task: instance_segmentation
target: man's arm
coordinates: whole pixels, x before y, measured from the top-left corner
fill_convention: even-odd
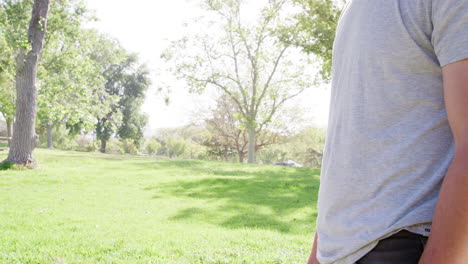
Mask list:
[[[317,253],[317,234],[316,232],[313,244],[313,246],[311,254],[309,257],[307,264],[320,264],[317,259],[316,257]]]
[[[442,68],[443,74],[444,91],[445,103],[449,121],[455,141],[455,156],[445,176],[438,199],[432,224],[431,233],[427,245],[421,258],[418,264],[440,264],[444,263],[457,264],[464,264],[468,263],[468,59],[449,64]]]

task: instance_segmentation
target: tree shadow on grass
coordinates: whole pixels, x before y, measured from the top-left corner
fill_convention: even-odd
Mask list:
[[[178,180],[144,189],[150,191],[157,187],[159,193],[165,193],[171,196],[202,200],[208,203],[212,202],[216,204],[203,207],[186,207],[171,217],[172,220],[199,220],[223,226],[229,228],[259,228],[299,234],[311,231],[315,223],[317,194],[319,185],[319,169],[301,168],[283,168],[252,171],[245,169],[225,169],[217,168],[208,172],[195,166],[185,168],[194,173],[204,172],[212,176],[194,180]]]

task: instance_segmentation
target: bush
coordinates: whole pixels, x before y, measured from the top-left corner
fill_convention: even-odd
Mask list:
[[[157,139],[153,138],[149,140],[146,143],[144,148],[146,153],[149,155],[153,155],[157,154],[158,151],[161,147],[161,145]]]
[[[122,139],[120,143],[122,153],[136,155],[138,154],[138,149],[135,144],[133,140],[129,139]]]
[[[263,164],[274,164],[281,161],[285,161],[287,156],[288,156],[288,153],[284,146],[276,145],[272,145],[257,152],[257,161]]]
[[[182,156],[182,158],[191,159],[195,159],[202,160],[207,159],[208,156],[207,147],[199,144],[190,140],[186,140],[188,141],[185,141],[185,150]]]
[[[106,153],[123,154],[124,152],[121,146],[121,142],[114,138],[110,138],[106,143]],[[99,147],[100,149],[100,145],[99,143]]]
[[[73,136],[68,135],[68,132],[65,127],[58,125],[53,129],[52,134],[52,141],[53,147],[57,149],[68,150],[73,150],[77,145],[75,141]],[[47,136],[44,130],[42,133],[39,133],[39,146],[42,147],[47,147]]]
[[[75,141],[77,145],[77,146],[74,147],[74,150],[78,151],[89,152],[93,152],[97,151],[97,147],[96,143],[92,140],[91,140],[85,135],[80,135],[75,138]]]
[[[6,170],[10,169],[14,167],[14,163],[7,161],[2,161],[4,162],[0,162],[0,170]]]
[[[175,157],[176,158],[184,154],[186,149],[187,145],[186,141],[183,139],[176,139],[172,137],[169,137],[166,141],[166,143],[167,155],[171,158]]]
[[[324,148],[326,131],[323,129],[312,127],[307,127],[298,134],[288,139],[286,143],[271,145],[257,152],[257,162],[265,164],[273,164],[277,162],[283,162],[288,160],[292,160],[307,167],[320,167]]]

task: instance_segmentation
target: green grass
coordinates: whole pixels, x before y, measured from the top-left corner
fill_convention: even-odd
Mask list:
[[[159,263],[163,264],[240,263],[305,263],[310,251],[316,216],[316,203],[319,180],[319,170],[315,169],[183,160],[167,160],[142,157],[44,150],[40,148],[34,152],[41,166],[36,170],[0,170],[0,263]],[[1,152],[0,159],[4,158],[7,153]]]

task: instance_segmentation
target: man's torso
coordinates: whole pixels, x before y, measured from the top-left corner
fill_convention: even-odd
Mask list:
[[[337,30],[333,53],[333,75],[329,125],[324,153],[318,208],[318,258],[321,263],[349,264],[356,261],[376,245],[378,240],[404,229],[428,235],[441,182],[453,156],[453,139],[447,119],[444,103],[441,69],[431,41],[431,0],[351,0],[343,11]]]

